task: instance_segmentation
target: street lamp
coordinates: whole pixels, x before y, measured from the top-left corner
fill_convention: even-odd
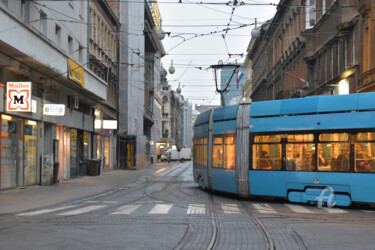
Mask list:
[[[171,67],[170,65],[169,72],[170,74],[174,74],[175,72],[175,68],[173,66],[173,59],[171,62]]]

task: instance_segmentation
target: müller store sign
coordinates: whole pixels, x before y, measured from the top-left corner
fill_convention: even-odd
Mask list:
[[[32,112],[31,97],[32,93],[31,82],[7,82],[7,101],[6,110],[8,111],[19,112],[19,111],[26,112]]]

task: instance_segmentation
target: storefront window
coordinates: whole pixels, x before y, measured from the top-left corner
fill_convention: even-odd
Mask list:
[[[73,176],[77,176],[78,174],[78,163],[79,165],[78,158],[78,138],[77,129],[71,129],[70,132],[70,175]]]
[[[89,159],[88,158],[89,138],[89,133],[85,131],[83,133],[83,155],[85,160]]]
[[[96,135],[92,138],[94,139],[93,142],[93,158],[96,159],[100,159],[100,149],[101,137],[100,135]]]
[[[104,139],[104,162],[105,166],[109,166],[110,159],[109,154],[109,137],[103,137]]]
[[[24,130],[24,148],[25,152],[24,165],[24,176],[25,174],[24,184],[27,185],[35,184],[37,181],[37,158],[36,160],[37,154],[37,122],[28,120],[29,121],[25,121]]]
[[[19,123],[16,119],[10,116],[6,115],[2,115],[1,128],[1,178],[0,182],[1,184],[1,188],[7,188],[16,187],[17,185],[18,150],[18,133],[20,133],[18,125]]]

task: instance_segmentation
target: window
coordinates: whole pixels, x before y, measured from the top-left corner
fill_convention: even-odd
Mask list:
[[[213,141],[213,167],[216,168],[221,168],[233,170],[235,169],[235,161],[236,147],[235,136],[233,133],[232,135],[216,136],[214,136]]]
[[[314,171],[316,163],[315,156],[315,151],[314,134],[296,134],[294,135],[287,135],[286,152],[286,169],[290,171]]]
[[[47,14],[40,10],[40,31],[42,34],[47,35]]]
[[[364,133],[358,133],[356,136],[356,140],[354,148],[355,153],[354,154],[355,161],[354,162],[354,170],[357,172],[375,172],[375,158],[374,154],[375,150],[375,133],[373,132],[366,132]]]
[[[202,165],[203,166],[207,166],[208,163],[207,162],[208,156],[207,158],[208,150],[208,145],[207,147],[208,142],[208,138],[196,138],[195,140],[194,138],[193,160],[194,164]]]
[[[350,170],[350,151],[349,134],[345,133],[328,133],[326,134],[320,134],[319,138],[318,149],[318,158],[317,156],[318,164],[318,171],[333,171],[344,172]]]
[[[21,0],[21,18],[25,21],[29,21],[30,5],[30,3],[29,2],[25,0]]]
[[[68,50],[69,54],[72,54],[73,52],[73,38],[70,36],[68,36]]]
[[[82,64],[83,62],[83,48],[80,44],[79,46],[79,60]]]
[[[61,28],[60,26],[56,24],[55,27],[55,29],[56,43],[59,48],[61,45]]]
[[[306,28],[311,28],[315,25],[316,21],[316,0],[306,0]]]
[[[281,170],[282,166],[282,146],[281,141],[282,135],[264,135],[260,136],[254,136],[253,153],[253,169],[264,170]]]

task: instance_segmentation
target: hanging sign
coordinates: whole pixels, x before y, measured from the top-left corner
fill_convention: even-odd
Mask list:
[[[84,69],[70,58],[68,58],[68,78],[78,84],[84,87],[85,83],[84,76]]]
[[[31,112],[32,110],[31,94],[32,89],[31,86],[31,82],[7,82],[7,101],[6,110],[9,111],[13,111],[17,112],[21,111],[26,112]]]

